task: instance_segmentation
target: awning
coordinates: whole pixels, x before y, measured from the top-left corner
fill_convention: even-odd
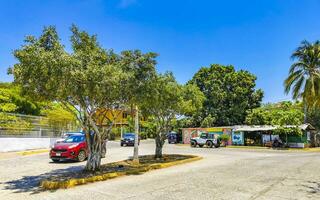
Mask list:
[[[271,131],[276,129],[280,127],[281,126],[273,125],[253,125],[251,126],[245,125],[241,126],[234,126],[234,131],[236,132],[240,132],[244,131],[248,132],[259,131]],[[312,125],[308,124],[303,124],[298,126],[296,125],[287,125],[282,127],[292,128],[297,127],[301,129],[302,130],[315,130],[315,129]]]

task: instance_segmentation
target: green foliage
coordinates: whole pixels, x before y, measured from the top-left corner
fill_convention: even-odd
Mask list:
[[[71,107],[67,110],[58,103],[55,102],[55,103],[48,104],[46,108],[41,111],[43,116],[46,116],[42,119],[41,123],[43,124],[47,124],[56,131],[54,132],[60,133],[66,131],[79,129],[79,127],[77,124],[77,120],[73,113],[72,114],[69,110],[74,108],[71,108]]]
[[[301,105],[300,103],[282,102],[279,103],[263,105],[262,107],[254,109],[248,112],[248,114],[246,118],[246,123],[250,125],[281,125],[279,126],[286,125],[299,125],[303,123],[303,114],[302,110]]]
[[[227,134],[221,134],[218,138],[220,141],[227,142],[230,140],[230,136]]]
[[[145,92],[141,105],[141,109],[144,115],[151,117],[149,118],[155,125],[155,136],[157,149],[161,150],[168,133],[172,128],[174,124],[175,118],[179,115],[188,115],[196,110],[201,107],[203,99],[203,94],[193,85],[182,86],[177,83],[172,73],[167,73],[154,76],[147,86]],[[156,156],[162,156],[158,155],[159,151],[157,151]]]
[[[281,126],[279,127],[272,132],[275,135],[297,135],[301,136],[303,134],[302,130],[298,127],[285,127]]]
[[[312,108],[311,107],[308,111],[307,116],[307,122],[311,124],[318,130],[320,130],[320,108],[316,107]]]
[[[33,128],[32,127],[31,123],[26,120],[24,120],[14,115],[7,113],[0,112],[0,129],[5,129],[6,131],[7,132],[11,134],[20,134],[27,129]]]
[[[111,109],[123,102],[124,98],[121,90],[128,77],[122,70],[120,65],[118,56],[111,51],[105,50],[98,44],[96,36],[92,36],[85,32],[79,30],[76,26],[72,26],[71,46],[73,51],[70,53],[66,51],[61,43],[54,26],[44,27],[42,35],[38,38],[31,36],[26,38],[26,44],[13,53],[18,61],[11,70],[14,76],[14,81],[22,86],[22,91],[26,94],[35,98],[47,101],[57,101],[77,117],[81,125],[87,128],[92,128],[99,132],[96,120],[92,115],[100,108],[104,108]]]
[[[255,90],[255,85],[256,77],[247,71],[240,70],[236,72],[233,66],[225,66],[214,64],[209,67],[203,67],[197,72],[189,83],[190,84],[194,84],[204,93],[205,97],[203,105],[203,109],[198,109],[198,113],[193,113],[193,124],[196,126],[200,126],[202,122],[207,123],[208,119],[204,120],[209,114],[211,118],[215,119],[214,124],[218,126],[239,124],[243,124],[248,110],[259,107],[263,96],[262,90]]]
[[[156,75],[156,71],[155,67],[156,63],[155,59],[158,54],[151,52],[143,54],[142,52],[138,50],[133,51],[125,51],[121,52],[120,57],[119,64],[121,68],[130,78],[128,78],[122,88],[122,93],[126,95],[124,97],[128,102],[128,106],[129,104],[131,108],[134,105],[139,105],[145,94],[145,88],[152,78]]]
[[[155,59],[156,55],[152,53],[143,54],[139,51],[126,51],[119,55],[115,54],[112,50],[107,50],[101,47],[95,35],[91,35],[84,31],[79,30],[75,25],[71,27],[72,34],[70,39],[72,51],[66,51],[61,42],[54,26],[45,27],[40,37],[29,36],[25,39],[25,43],[21,48],[14,51],[14,55],[18,62],[8,71],[14,75],[14,82],[20,85],[24,94],[26,94],[38,100],[52,102],[58,102],[77,117],[80,124],[85,130],[94,130],[96,136],[90,137],[87,133],[87,142],[91,153],[89,156],[86,169],[92,171],[98,169],[100,165],[100,157],[94,158],[100,154],[95,152],[100,151],[101,143],[106,139],[114,124],[114,120],[108,118],[106,113],[118,109],[122,109],[129,104],[135,103],[139,103],[141,97],[144,92],[143,89],[145,84],[155,72]],[[108,119],[109,123],[103,127],[101,121],[103,122]],[[98,110],[101,117],[95,116]]]
[[[40,113],[41,104],[39,102],[33,101],[22,94],[21,95],[21,90],[19,86],[14,85],[10,83],[0,83],[0,112],[16,113],[32,115],[39,115]]]
[[[177,119],[173,121],[174,124],[173,125],[175,130],[177,131],[177,129],[182,128],[187,128],[192,127],[192,119],[189,117],[184,117],[181,119]]]
[[[205,117],[201,123],[201,127],[206,128],[213,127],[216,120],[214,116],[213,118],[210,113],[207,117]]]
[[[157,126],[153,117],[151,116],[149,117],[148,117],[146,121],[141,122],[141,127],[142,127],[140,132],[139,135],[142,138],[140,139],[155,138],[156,130],[156,126]]]
[[[302,98],[304,102],[309,106],[307,107],[312,107],[316,104],[319,104],[320,90],[320,76],[319,72],[320,66],[320,41],[318,40],[313,43],[309,43],[308,41],[302,41],[300,46],[293,52],[292,57],[296,61],[291,66],[289,70],[289,74],[284,83],[285,88],[285,92],[288,93],[292,90],[292,95],[293,99],[297,99]]]

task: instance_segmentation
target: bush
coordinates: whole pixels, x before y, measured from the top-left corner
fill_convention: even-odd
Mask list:
[[[228,142],[230,140],[230,136],[227,134],[223,134],[219,136],[218,139],[219,140],[224,142]]]

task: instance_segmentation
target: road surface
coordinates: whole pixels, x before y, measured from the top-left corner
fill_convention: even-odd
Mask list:
[[[49,175],[67,170],[81,170],[86,163],[69,162],[65,163],[52,163],[48,158],[48,153],[26,156],[17,156],[0,159],[0,199],[42,199],[80,199],[134,199],[138,200],[147,199],[229,199],[300,199],[320,199],[320,153],[296,152],[273,150],[253,150],[221,148],[217,149],[201,148],[191,148],[187,146],[180,146],[165,144],[164,153],[173,153],[190,154],[202,156],[203,160],[153,171],[140,175],[127,176],[105,181],[75,187],[67,190],[45,191],[39,190],[38,185],[40,180]],[[107,158],[103,159],[103,163],[126,159],[133,154],[133,147],[122,147],[117,143],[109,141],[108,146]],[[153,141],[142,141],[139,150],[139,154],[153,154],[155,146]]]

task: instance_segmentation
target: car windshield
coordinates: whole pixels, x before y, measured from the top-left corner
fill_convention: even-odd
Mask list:
[[[64,140],[64,143],[76,143],[81,142],[85,140],[85,136],[79,135],[75,136],[75,135],[71,136],[70,136]]]
[[[126,133],[122,136],[125,138],[134,138],[135,136],[135,134],[133,133]]]

